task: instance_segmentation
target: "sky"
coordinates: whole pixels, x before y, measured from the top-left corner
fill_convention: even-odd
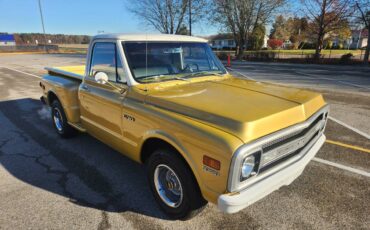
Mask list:
[[[94,35],[101,31],[105,33],[159,33],[155,30],[146,26],[127,9],[126,5],[128,1],[138,1],[136,0],[41,0],[46,33],[57,34],[57,33],[66,34],[89,35]],[[38,0],[0,0],[0,32],[17,33],[42,33],[42,28],[38,4]],[[207,23],[203,25],[193,25],[193,34],[202,36],[214,34],[218,33],[218,28],[211,26]]]

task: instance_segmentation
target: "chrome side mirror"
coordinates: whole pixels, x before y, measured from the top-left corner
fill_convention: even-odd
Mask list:
[[[106,73],[102,72],[97,72],[94,77],[96,82],[100,83],[101,84],[106,84],[108,81],[108,75]]]

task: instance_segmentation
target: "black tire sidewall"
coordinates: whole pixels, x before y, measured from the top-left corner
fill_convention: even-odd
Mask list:
[[[206,203],[200,194],[198,186],[195,181],[194,177],[187,166],[185,164],[183,160],[179,159],[173,151],[165,149],[161,149],[155,151],[148,160],[147,165],[147,175],[153,195],[157,202],[161,208],[170,218],[177,219],[186,219],[192,217],[192,212],[202,207]],[[182,187],[183,193],[183,198],[182,202],[179,207],[175,208],[169,206],[163,202],[158,193],[155,187],[154,180],[154,172],[156,168],[159,164],[163,164],[171,168],[176,174],[180,181]]]
[[[73,131],[72,128],[68,125],[66,116],[64,112],[63,108],[61,104],[58,100],[56,100],[52,102],[51,107],[51,118],[56,132],[61,136],[65,138],[70,137]],[[58,130],[55,123],[54,118],[55,109],[57,109],[58,110],[62,120],[62,130]]]

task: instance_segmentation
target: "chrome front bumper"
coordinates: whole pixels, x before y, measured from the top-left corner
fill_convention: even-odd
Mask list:
[[[295,179],[301,175],[305,167],[316,154],[324,143],[326,139],[325,135],[323,134],[311,145],[306,147],[299,155],[287,162],[289,164],[284,164],[274,170],[274,172],[266,173],[266,176],[260,175],[261,179],[241,191],[236,193],[226,194],[220,195],[218,199],[218,207],[222,212],[229,213],[235,213],[245,208],[283,186],[291,184]]]

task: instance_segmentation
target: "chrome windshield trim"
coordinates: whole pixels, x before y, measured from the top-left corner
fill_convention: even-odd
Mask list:
[[[239,191],[244,188],[253,183],[255,183],[262,178],[258,175],[241,182],[239,177],[240,171],[240,167],[245,157],[255,152],[255,150],[261,149],[262,146],[267,143],[288,135],[295,132],[300,131],[306,128],[321,115],[329,112],[329,105],[326,105],[318,111],[305,121],[300,123],[278,131],[258,139],[249,143],[243,145],[238,148],[233,155],[229,171],[228,184],[228,192],[234,192]],[[324,129],[323,128],[318,136],[319,136],[323,133]],[[325,128],[328,114],[325,119]],[[267,171],[262,174],[268,174],[269,171]],[[315,141],[318,140],[316,136]]]

